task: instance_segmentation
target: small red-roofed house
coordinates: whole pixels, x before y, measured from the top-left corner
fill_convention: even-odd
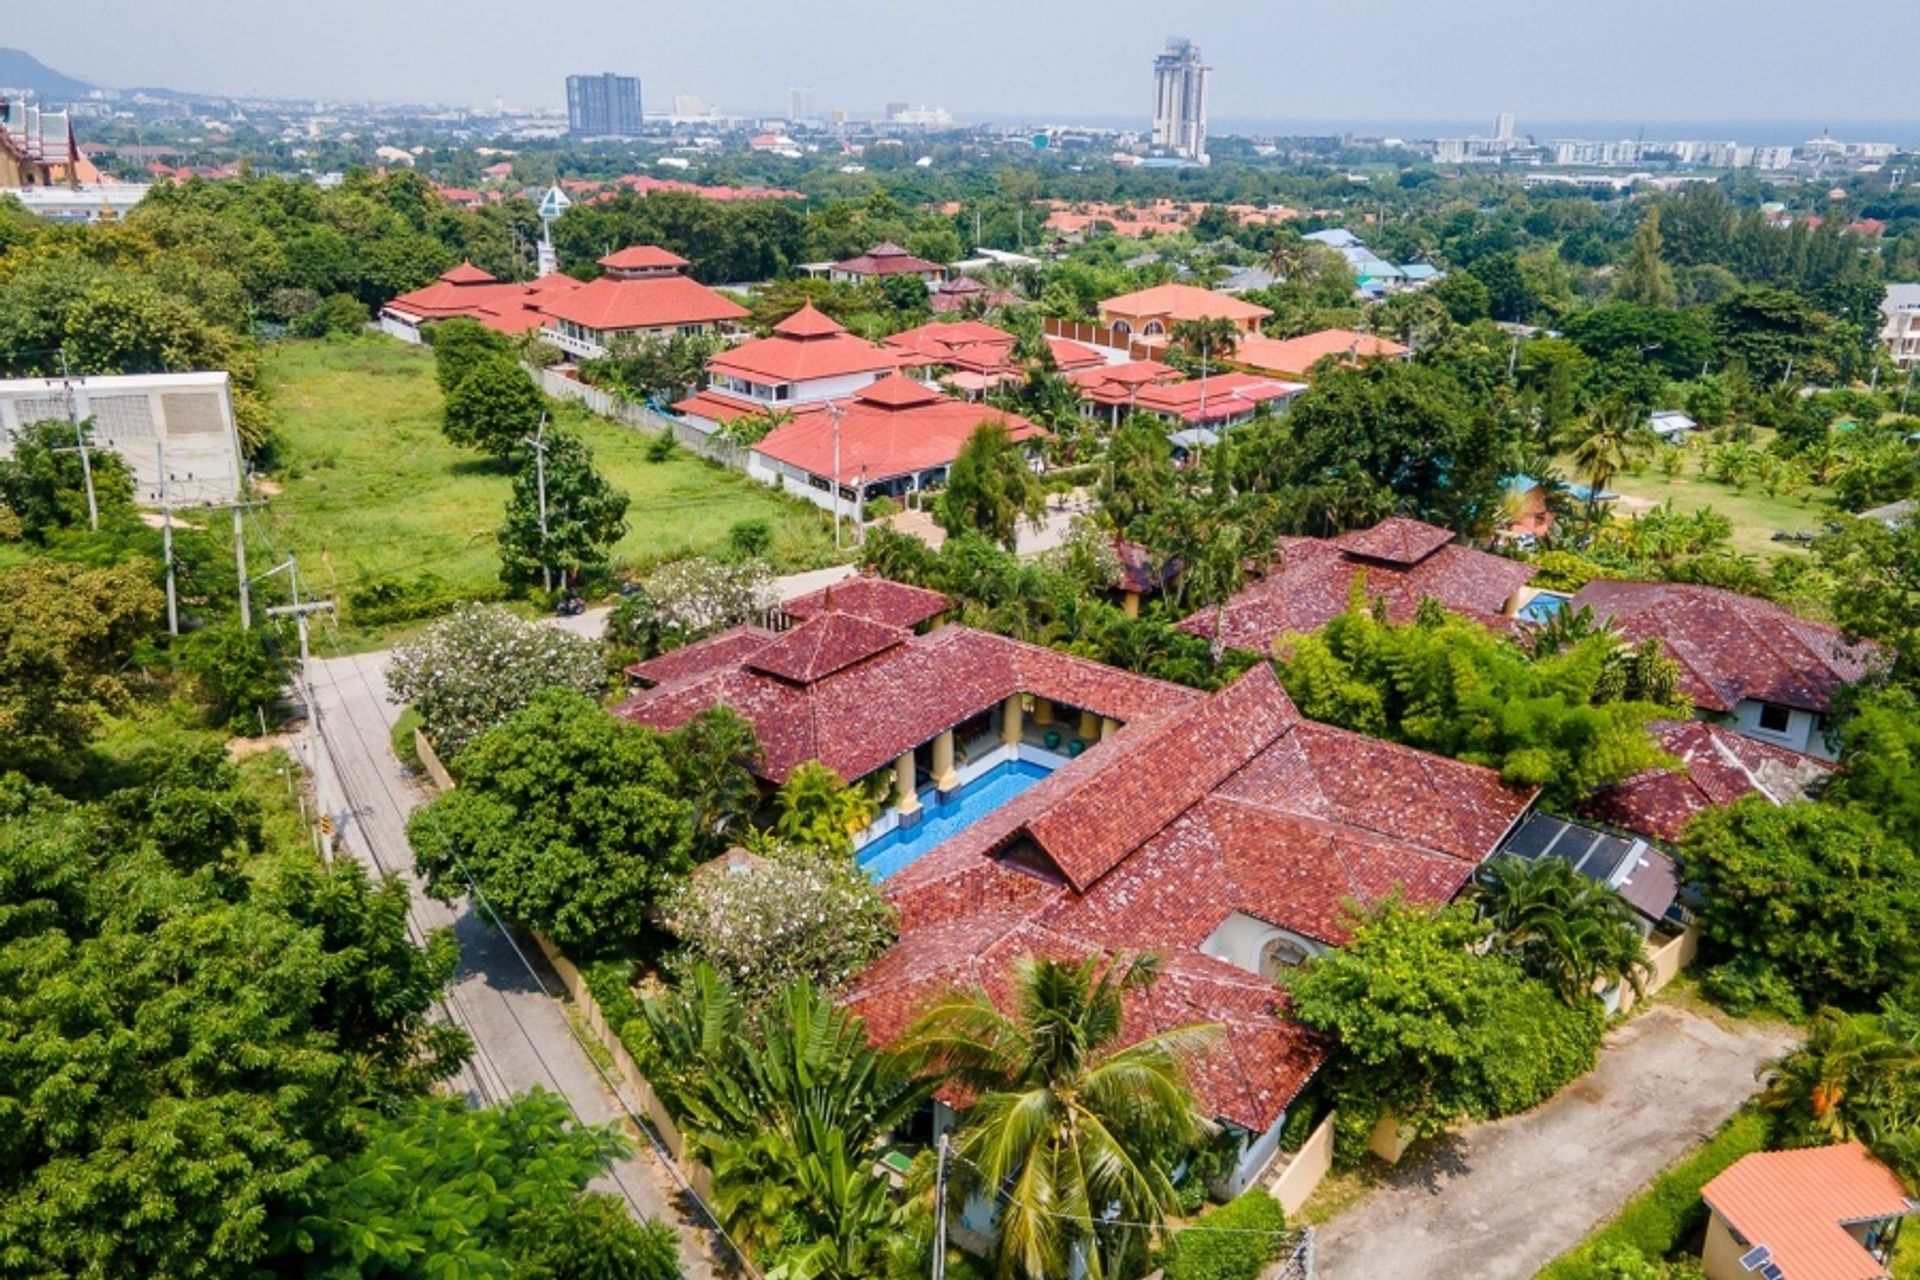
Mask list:
[[[604,356],[619,340],[726,332],[750,315],[745,307],[682,274],[688,261],[656,246],[630,246],[598,260],[605,274],[583,285],[547,309],[550,317],[542,336],[574,357],[590,359]]]
[[[1176,324],[1183,321],[1227,318],[1242,334],[1257,335],[1259,323],[1273,314],[1271,310],[1226,294],[1191,285],[1165,284],[1110,298],[1099,303],[1098,322],[1118,334],[1150,342],[1165,342]]]
[[[936,284],[946,277],[946,267],[915,256],[900,246],[889,241],[884,241],[863,254],[832,264],[828,269],[828,279],[836,281],[855,283],[901,275],[912,275],[930,284]]]
[[[725,349],[708,360],[709,388],[673,406],[697,428],[708,433],[744,414],[790,412],[833,399],[849,397],[882,376],[896,372],[901,361],[898,352],[858,337],[808,303],[775,325],[770,335]]]
[[[1838,628],[1798,617],[1779,605],[1719,588],[1694,584],[1596,579],[1571,597],[1567,608],[1591,606],[1596,621],[1608,621],[1628,641],[1657,637],[1667,655],[1680,665],[1680,688],[1702,717],[1718,718],[1740,733],[1822,759],[1836,758],[1825,732],[1837,691],[1868,674],[1877,652],[1872,645],[1849,643]]]
[[[1451,531],[1405,517],[1391,517],[1367,529],[1349,531],[1333,538],[1287,537],[1280,539],[1278,564],[1217,608],[1207,608],[1178,623],[1181,630],[1219,641],[1224,647],[1268,654],[1283,634],[1312,632],[1347,609],[1354,580],[1362,575],[1368,597],[1383,600],[1391,623],[1411,621],[1422,599],[1431,597],[1445,609],[1502,630],[1510,628],[1517,595],[1534,573],[1528,564],[1455,544]]]
[[[1230,355],[1231,362],[1246,369],[1279,377],[1303,381],[1309,380],[1311,370],[1323,360],[1331,358],[1342,364],[1354,364],[1372,360],[1406,360],[1412,355],[1408,348],[1390,340],[1349,330],[1329,329],[1288,339],[1274,339],[1256,335],[1242,340]]]
[[[434,283],[394,298],[382,307],[379,318],[381,330],[408,342],[422,342],[421,327],[438,321],[459,317],[470,318],[499,333],[516,335],[537,329],[547,322],[546,306],[581,287],[581,282],[557,272],[526,283],[500,280],[467,261],[443,273]]]
[[[1828,1146],[1752,1153],[1743,1157],[1702,1187],[1701,1197],[1711,1213],[1701,1259],[1706,1280],[1753,1280],[1754,1276],[1780,1280],[1887,1280],[1893,1236],[1901,1220],[1920,1212],[1920,1202],[1908,1196],[1899,1178],[1857,1141]]]

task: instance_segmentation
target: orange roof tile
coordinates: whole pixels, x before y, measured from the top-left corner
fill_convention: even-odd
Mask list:
[[[1889,1273],[1842,1225],[1920,1212],[1920,1204],[1908,1198],[1899,1179],[1858,1141],[1831,1146],[1749,1154],[1706,1184],[1701,1197],[1740,1237],[1756,1247],[1765,1246],[1787,1280],[1880,1280]]]
[[[1128,317],[1160,317],[1172,322],[1220,317],[1238,321],[1263,319],[1273,314],[1271,310],[1229,295],[1194,286],[1179,284],[1166,284],[1106,299],[1099,304],[1101,312]]]
[[[598,259],[599,265],[614,270],[679,269],[689,265],[688,260],[658,246],[652,245],[638,245],[625,248]]]
[[[625,279],[608,274],[584,285],[546,307],[548,314],[596,332],[670,327],[685,324],[704,324],[742,320],[750,314],[745,308],[694,280],[677,274]]]
[[[1288,339],[1275,339],[1254,335],[1243,338],[1236,345],[1231,358],[1234,363],[1277,374],[1305,375],[1320,359],[1335,355],[1343,359],[1396,358],[1408,355],[1408,348],[1390,340],[1349,330],[1329,329]]]

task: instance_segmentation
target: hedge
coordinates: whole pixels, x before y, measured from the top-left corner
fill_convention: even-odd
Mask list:
[[[1762,1113],[1749,1109],[1736,1113],[1715,1136],[1679,1162],[1662,1172],[1609,1223],[1573,1250],[1548,1265],[1535,1280],[1606,1280],[1613,1273],[1598,1257],[1603,1252],[1622,1246],[1636,1250],[1650,1262],[1656,1262],[1675,1250],[1704,1219],[1705,1209],[1699,1195],[1705,1184],[1745,1155],[1766,1149],[1773,1132],[1769,1118]]]
[[[1284,1243],[1285,1215],[1279,1203],[1262,1187],[1255,1187],[1200,1219],[1197,1223],[1173,1235],[1164,1258],[1164,1280],[1255,1280],[1280,1253]],[[1243,1234],[1262,1231],[1271,1234]]]

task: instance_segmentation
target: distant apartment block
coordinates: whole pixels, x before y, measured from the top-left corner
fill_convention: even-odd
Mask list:
[[[632,136],[640,134],[643,128],[641,85],[638,78],[608,72],[597,75],[575,75],[567,77],[566,83],[570,134],[583,136]]]
[[[1206,163],[1207,107],[1211,67],[1203,63],[1199,48],[1188,39],[1169,37],[1165,51],[1154,59],[1155,97],[1151,144],[1181,157],[1201,163]]]
[[[1896,283],[1888,285],[1881,309],[1884,319],[1882,339],[1896,365],[1904,370],[1920,363],[1920,283]]]

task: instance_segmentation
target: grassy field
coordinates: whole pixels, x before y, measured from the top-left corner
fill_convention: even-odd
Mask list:
[[[1742,491],[1694,472],[1690,462],[1689,469],[1672,479],[1651,467],[1639,476],[1622,473],[1607,485],[1625,500],[1615,505],[1615,517],[1625,517],[1672,500],[1677,511],[1687,512],[1710,506],[1731,521],[1734,527],[1729,542],[1734,551],[1759,555],[1806,554],[1796,544],[1771,541],[1771,535],[1777,530],[1819,532],[1832,516],[1832,508],[1824,502],[1824,490],[1810,489],[1795,495],[1768,496],[1754,483]]]
[[[499,567],[495,536],[510,489],[509,475],[490,460],[447,443],[439,431],[440,397],[429,352],[381,336],[349,340],[283,342],[267,349],[266,378],[281,449],[264,523],[277,555],[298,554],[303,576],[318,590],[337,593],[369,578],[432,572],[452,584],[475,587],[495,581]],[[616,561],[639,567],[676,555],[715,549],[735,522],[764,517],[775,526],[774,556],[783,566],[812,567],[831,551],[831,538],[815,509],[782,499],[763,486],[683,452],[657,464],[644,456],[649,438],[567,406],[560,419],[587,439],[605,476],[630,495],[629,532],[615,550]]]

